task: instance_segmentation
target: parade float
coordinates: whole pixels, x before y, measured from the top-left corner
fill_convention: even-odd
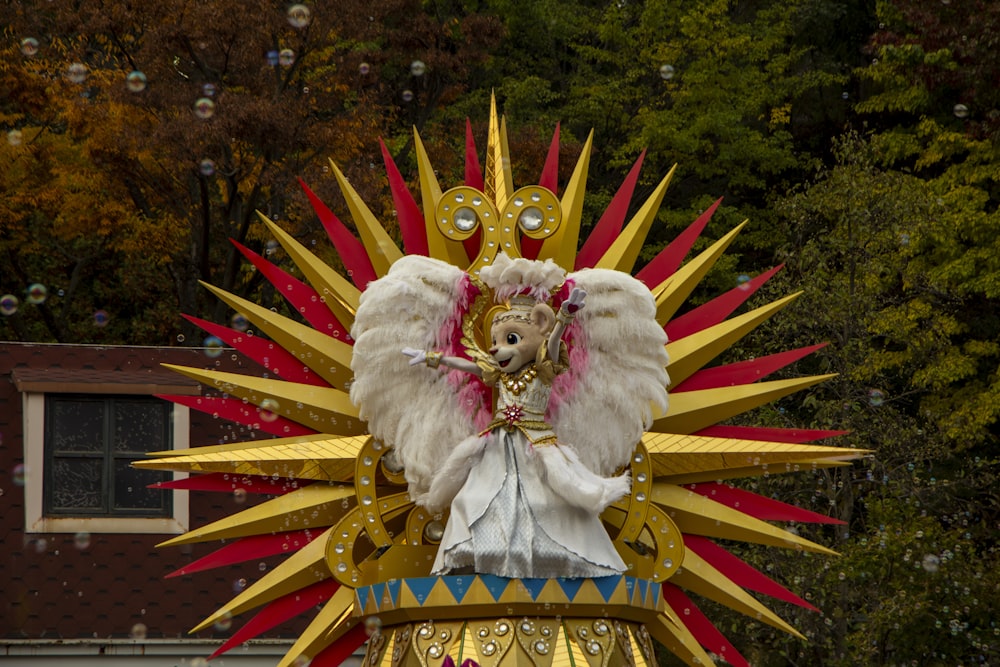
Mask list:
[[[216,656],[302,613],[313,618],[279,665],[335,665],[362,649],[365,665],[425,667],[447,665],[619,666],[656,664],[655,641],[689,664],[748,663],[690,598],[692,593],[798,637],[802,636],[756,596],[812,606],[731,552],[733,542],[833,555],[832,551],[779,524],[836,521],[743,489],[734,480],[844,465],[862,451],[813,443],[837,432],[733,425],[734,417],[827,379],[825,375],[766,380],[819,346],[711,366],[726,349],[795,300],[795,294],[734,315],[775,271],[768,271],[695,308],[684,303],[743,227],[739,226],[685,262],[718,202],[637,271],[637,260],[675,170],[628,216],[641,158],[584,240],[583,202],[592,142],[589,138],[567,184],[557,184],[558,133],[538,184],[514,184],[504,120],[492,106],[484,170],[469,132],[464,182],[444,191],[416,132],[420,205],[383,146],[402,250],[337,167],[331,167],[349,207],[356,236],[303,184],[346,270],[343,276],[270,219],[260,216],[304,281],[246,248],[241,250],[301,317],[287,317],[210,285],[204,285],[259,332],[188,318],[269,370],[265,377],[173,366],[212,390],[203,397],[166,397],[277,437],[159,453],[135,466],[192,473],[161,488],[265,494],[269,499],[160,545],[224,542],[217,551],[181,569],[190,572],[273,556],[285,559],[228,601],[196,601],[217,607],[193,631],[242,614],[248,617]]]

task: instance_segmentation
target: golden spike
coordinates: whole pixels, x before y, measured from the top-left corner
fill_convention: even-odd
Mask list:
[[[203,281],[198,282],[232,308],[244,314],[276,343],[299,360],[324,380],[336,388],[347,391],[353,374],[350,368],[352,349],[350,345],[318,331],[312,327],[295,321],[223,290]],[[272,369],[276,375],[281,375],[281,369],[277,367]]]
[[[798,444],[730,438],[720,438],[670,433],[645,433],[642,438],[642,445],[648,449],[652,477],[660,480],[665,477],[673,477],[696,473],[716,473],[734,469],[749,470],[764,466],[775,466],[774,472],[781,472],[785,464],[811,465],[812,461],[841,461],[863,455],[865,450],[805,444]]]
[[[293,667],[297,664],[307,664],[323,650],[346,634],[358,620],[353,614],[355,599],[353,588],[341,586],[328,601],[277,665],[277,667]]]
[[[762,621],[800,639],[806,639],[797,630],[779,617],[771,610],[690,549],[686,549],[682,566],[671,578],[672,583],[748,616]]]
[[[160,469],[191,472],[217,472],[247,475],[277,476],[295,479],[347,482],[353,481],[355,460],[363,444],[368,440],[369,436],[356,436],[344,438],[332,438],[326,436],[322,440],[287,442],[278,445],[276,440],[264,441],[266,446],[214,452],[197,452],[184,456],[173,456],[135,462],[135,467],[146,469]]]
[[[779,380],[685,392],[674,392],[671,396],[667,415],[656,419],[649,431],[660,433],[690,434],[712,425],[810,386],[834,377],[836,373],[784,380]]]
[[[668,343],[666,347],[670,360],[667,367],[671,383],[676,386],[702,368],[711,360],[727,349],[734,343],[796,299],[801,292],[783,298],[749,312],[725,321],[674,342]]]
[[[437,205],[442,196],[442,191],[436,177],[428,155],[416,128],[414,128],[414,142],[419,174],[421,190],[421,203],[423,208],[429,255],[433,258],[449,263],[464,270],[469,266],[468,256],[463,245],[459,242],[448,239],[440,232],[436,219],[436,211]]]
[[[403,256],[403,254],[378,220],[335,163],[330,159],[331,167],[344,196],[368,256],[378,277],[385,276],[391,265]]]
[[[217,445],[200,446],[186,449],[164,450],[146,453],[147,456],[161,458],[233,451],[257,449],[265,449],[274,445],[309,442],[317,440],[330,439],[329,434],[314,434],[262,440],[229,443]],[[136,461],[137,465],[149,461]]]
[[[723,539],[743,541],[785,548],[800,549],[830,555],[838,555],[834,551],[737,510],[724,505],[683,487],[657,482],[653,486],[650,497],[653,502],[662,506],[682,533]]]
[[[360,291],[344,277],[340,275],[258,210],[258,215],[283,247],[309,282],[320,294],[328,308],[345,328],[350,329],[360,298]]]
[[[227,615],[237,615],[291,593],[322,580],[329,578],[329,570],[326,565],[325,554],[326,542],[331,530],[327,529],[324,533],[294,553],[285,560],[193,628],[189,633],[193,634],[205,629]]]
[[[347,393],[337,389],[211,370],[206,370],[169,364],[162,365],[238,398],[245,398],[254,405],[261,406],[265,400],[270,399],[278,402],[268,410],[319,431],[337,435],[360,435],[366,433],[366,424],[358,418],[358,408],[351,402]]]
[[[604,268],[631,273],[670,182],[677,168],[675,164],[625,228],[618,236],[610,247],[596,264],[594,268]]]
[[[310,484],[204,526],[156,545],[160,547],[195,543],[218,539],[229,539],[241,537],[287,531],[291,520],[295,518],[295,528],[300,529],[329,526],[335,518],[344,512],[340,501],[351,498],[355,493],[353,485],[333,486],[322,484]]]
[[[503,210],[509,198],[513,192],[513,183],[511,172],[509,150],[507,143],[506,128],[505,121],[498,117],[495,94],[491,92],[491,101],[487,145],[484,184],[484,190],[488,199],[492,200],[498,210]]]
[[[569,271],[574,271],[582,219],[582,210],[594,134],[592,129],[587,139],[561,201],[562,223],[554,233],[543,241],[538,257],[541,260],[551,258],[560,266]]]
[[[652,637],[665,646],[686,664],[692,667],[704,667],[715,663],[699,644],[684,624],[680,621],[674,622],[666,614],[660,614],[654,622],[647,624],[647,629]]]
[[[717,470],[709,470],[691,473],[674,475],[666,475],[658,480],[667,483],[681,485],[708,482],[715,482],[731,479],[739,479],[767,474],[781,474],[787,472],[796,472],[808,469],[812,470],[829,468],[851,466],[850,462],[846,461],[823,459],[808,459],[796,460],[773,467],[763,464],[756,466],[736,467]],[[851,457],[856,458],[862,454],[858,454]]]
[[[715,243],[690,261],[652,290],[657,306],[657,320],[661,325],[665,325],[693,290],[747,223],[745,220]]]

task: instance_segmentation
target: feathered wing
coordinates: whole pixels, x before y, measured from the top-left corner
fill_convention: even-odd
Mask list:
[[[395,262],[385,277],[370,283],[362,295],[351,333],[355,340],[352,362],[354,377],[350,393],[352,401],[360,407],[360,417],[368,421],[370,434],[393,448],[404,467],[411,498],[420,505],[442,463],[456,445],[476,432],[470,410],[461,409],[459,403],[462,384],[474,376],[459,377],[422,365],[411,366],[401,350],[406,347],[450,352],[456,348],[461,330],[460,323],[475,290],[465,272],[449,264],[424,256],[407,256]]]
[[[667,407],[666,334],[657,321],[654,298],[644,284],[623,272],[604,269],[584,269],[568,276],[573,285],[587,291],[584,309],[580,310],[569,332],[571,338],[570,371],[557,379],[550,419],[561,442],[572,444],[584,465],[593,471],[606,476],[627,463],[642,434],[652,423],[654,405],[665,413]]]

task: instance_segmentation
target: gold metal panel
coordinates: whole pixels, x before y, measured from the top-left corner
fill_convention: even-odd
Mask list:
[[[469,264],[468,256],[463,245],[459,242],[449,240],[439,232],[435,217],[435,210],[442,195],[442,191],[435,175],[434,170],[418,132],[414,127],[414,146],[418,166],[421,194],[421,203],[423,208],[429,255],[434,258],[449,263],[462,269],[467,269]]]
[[[331,167],[348,206],[366,252],[378,277],[385,276],[393,262],[402,258],[403,254],[378,220],[335,163],[329,160]]]
[[[662,615],[657,621],[646,626],[649,633],[654,639],[664,645],[688,665],[692,667],[703,667],[714,664],[709,656],[693,637],[688,629],[681,623],[675,624]]]
[[[356,621],[351,615],[353,607],[353,591],[345,587],[340,587],[328,601],[278,664],[278,667],[293,667],[296,660],[303,656],[309,661],[351,629]]]
[[[567,185],[561,201],[562,215],[562,223],[554,233],[543,241],[537,258],[541,260],[552,258],[555,263],[569,271],[574,269],[582,217],[582,210],[594,134],[592,130],[585,143],[573,173]]]

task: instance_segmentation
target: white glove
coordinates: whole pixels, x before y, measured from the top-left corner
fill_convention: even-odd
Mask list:
[[[574,287],[572,290],[568,299],[562,303],[560,310],[566,315],[571,316],[584,307],[584,301],[587,293],[583,289]]]
[[[402,354],[411,358],[408,365],[412,366],[425,363],[426,357],[426,351],[408,347],[402,349]]]

